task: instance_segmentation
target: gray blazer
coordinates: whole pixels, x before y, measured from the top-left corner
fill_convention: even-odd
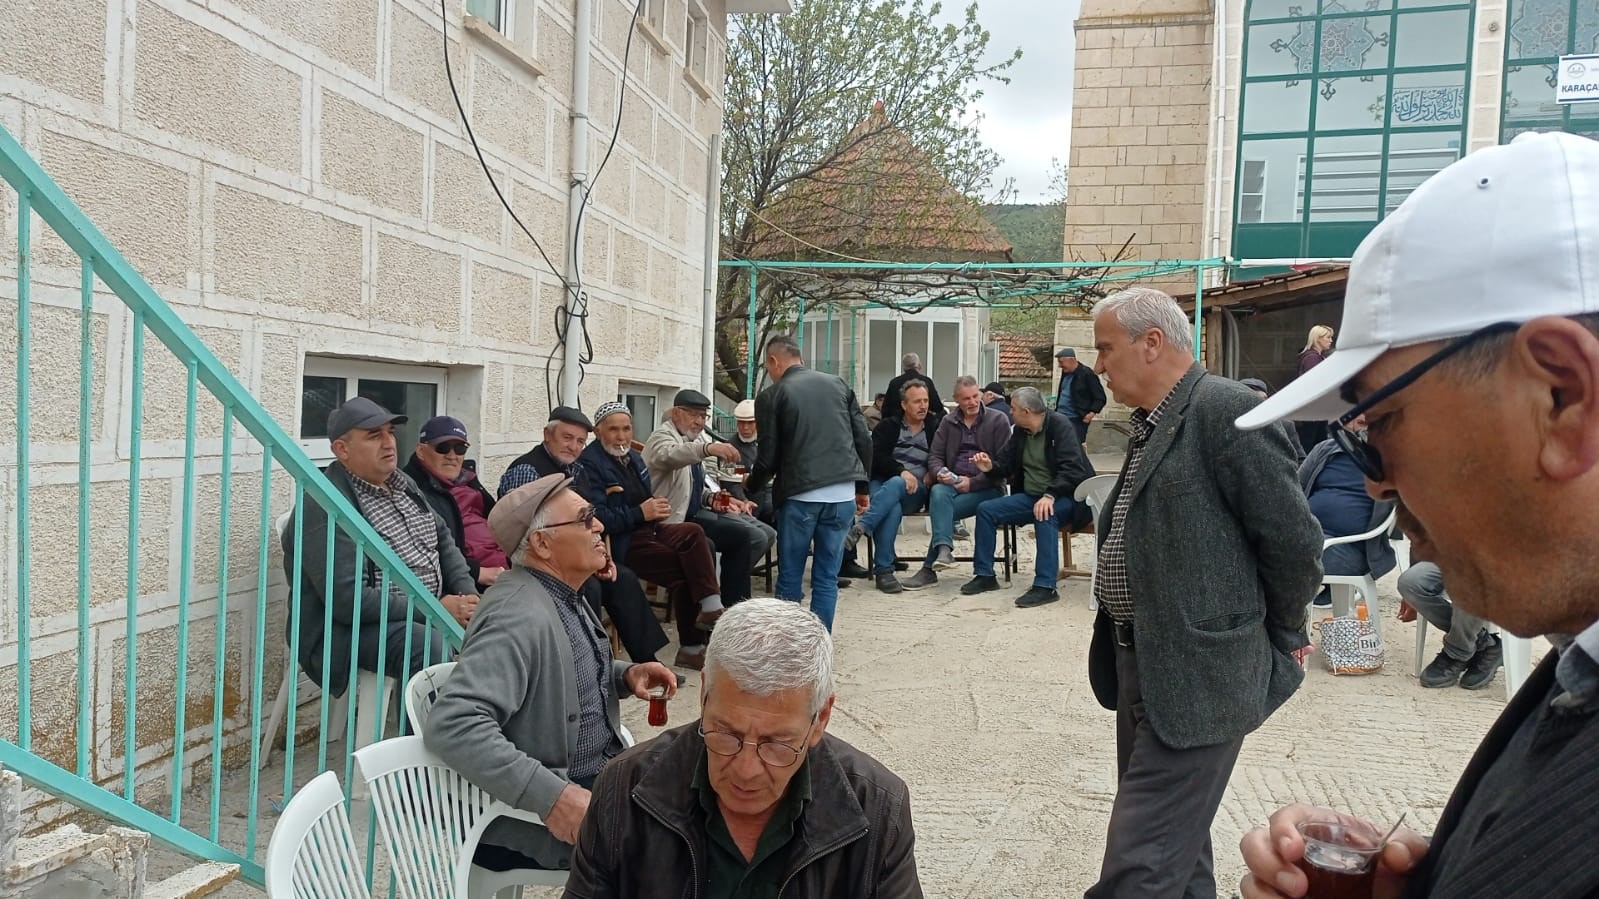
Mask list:
[[[1137,610],[1133,633],[1147,718],[1161,741],[1177,749],[1212,745],[1236,739],[1255,729],[1299,687],[1304,671],[1289,653],[1306,645],[1306,607],[1320,587],[1322,532],[1298,485],[1292,450],[1280,428],[1239,432],[1232,422],[1261,400],[1237,382],[1210,376],[1196,363],[1182,379],[1145,450],[1136,479],[1128,485],[1125,466],[1107,501],[1097,529],[1102,544],[1118,496],[1129,490],[1126,530],[1127,573]],[[1103,610],[1096,620],[1089,658],[1090,683],[1102,706],[1115,709],[1117,696],[1113,629]]]
[[[422,729],[425,745],[448,765],[499,800],[546,818],[568,781],[565,773],[578,749],[579,705],[572,646],[549,592],[523,565],[515,564],[484,594],[470,625],[454,671],[442,687]],[[483,838],[487,843],[508,847],[538,860],[543,868],[569,868],[572,847],[555,839],[543,827],[503,818],[490,825]],[[612,732],[621,733],[618,698],[626,688],[624,675],[632,663],[612,661],[612,686],[604,711]],[[601,641],[608,639],[586,602],[576,604]]]

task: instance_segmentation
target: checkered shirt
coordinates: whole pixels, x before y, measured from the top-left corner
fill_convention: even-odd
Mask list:
[[[386,480],[383,486],[373,485],[359,477],[351,476],[359,511],[436,598],[442,589],[442,572],[437,529],[433,513],[423,500],[406,490],[406,477],[396,470]],[[407,597],[397,581],[390,579],[390,595],[401,603],[406,602]]]
[[[586,600],[565,582],[542,571],[530,568],[529,572],[543,584],[555,600],[555,606],[572,648],[579,703],[579,724],[576,755],[570,762],[567,776],[574,781],[591,780],[609,759],[620,753],[623,747],[618,736],[612,731],[606,716],[607,696],[611,689],[610,675],[612,658],[609,640],[601,632],[597,623],[581,606]]]
[[[1135,618],[1135,606],[1128,579],[1126,561],[1126,524],[1129,497],[1141,463],[1144,450],[1161,417],[1169,406],[1176,391],[1174,387],[1153,411],[1135,410],[1129,419],[1134,431],[1129,446],[1129,458],[1122,485],[1113,508],[1109,532],[1101,548],[1095,573],[1094,598],[1116,622],[1129,623]]]

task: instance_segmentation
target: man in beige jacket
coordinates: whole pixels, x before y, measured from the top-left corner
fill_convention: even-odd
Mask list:
[[[754,518],[755,505],[728,495],[705,469],[716,460],[737,465],[740,457],[737,448],[728,443],[713,441],[705,430],[712,402],[697,390],[687,389],[678,392],[665,422],[651,434],[642,453],[656,496],[665,498],[673,510],[667,522],[689,521],[700,525],[721,557],[720,583],[723,603],[729,606],[752,595],[751,570],[764,557],[777,536],[774,529]]]

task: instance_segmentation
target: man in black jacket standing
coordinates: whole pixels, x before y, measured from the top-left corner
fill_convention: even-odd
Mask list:
[[[845,538],[855,513],[864,513],[868,505],[867,476],[871,454],[871,439],[855,394],[841,378],[804,367],[797,342],[781,334],[768,340],[763,361],[772,384],[756,397],[756,417],[761,440],[755,465],[745,482],[746,491],[759,491],[771,481],[777,513],[779,576],[775,590],[777,597],[798,603],[803,597],[802,578],[807,557],[811,557],[811,610],[831,629]]]
[[[1091,514],[1073,500],[1077,486],[1095,473],[1065,416],[1048,410],[1037,388],[1017,388],[1011,398],[1016,427],[997,460],[982,452],[973,456],[972,463],[995,480],[1008,479],[1011,483],[1010,495],[987,501],[977,507],[973,578],[960,589],[965,596],[1000,589],[993,567],[997,532],[1001,525],[1033,523],[1036,546],[1035,575],[1031,587],[1014,601],[1017,607],[1028,608],[1059,600],[1056,584],[1061,527],[1085,524]]]
[[[1055,353],[1062,374],[1056,400],[1056,410],[1067,417],[1075,430],[1079,443],[1084,443],[1089,425],[1106,404],[1106,395],[1097,374],[1089,367],[1080,364],[1072,347],[1063,347]]]

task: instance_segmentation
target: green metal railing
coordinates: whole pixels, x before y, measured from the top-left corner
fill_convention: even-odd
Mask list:
[[[36,787],[199,858],[239,863],[248,882],[263,882],[263,816],[321,770],[340,769],[347,788],[352,784],[351,746],[383,737],[385,714],[372,715],[373,732],[359,735],[355,666],[363,638],[378,640],[377,709],[388,709],[416,666],[441,659],[412,660],[414,642],[459,647],[462,629],[356,509],[4,128],[0,128],[0,174],[15,196],[16,439],[12,454],[0,447],[0,467],[14,466],[16,551],[12,595],[0,595],[0,610],[11,604],[15,640],[0,646],[0,694],[17,696],[15,721],[0,717],[0,765],[15,770]],[[142,514],[161,508],[142,492],[148,470],[174,471],[171,443],[160,466],[146,465],[145,411],[164,411],[160,397],[146,397],[147,334],[182,369],[182,463],[176,570],[174,591],[141,588]],[[74,463],[57,437],[46,437],[36,461],[32,386],[40,361],[33,347],[35,311],[74,311],[78,318],[77,450]],[[351,688],[336,700],[324,675],[314,715],[300,710],[300,622],[312,599],[320,599],[323,633],[334,633],[334,552],[340,536],[353,541],[356,582],[350,605],[358,621],[365,585],[383,599],[375,635],[353,626],[348,644],[323,640],[322,671],[350,662]],[[63,574],[50,571],[50,594],[76,596],[73,615],[60,615],[34,608],[35,512],[55,520],[76,513],[76,590],[61,590]],[[296,560],[303,558],[306,511],[314,506],[329,520],[320,597],[306,596],[306,577],[276,578],[275,540]],[[93,574],[116,567],[115,510],[106,501],[125,476],[127,502],[125,578],[119,595],[109,595]],[[262,769],[263,711],[276,697],[285,704],[281,781]],[[391,584],[406,597],[405,664],[396,672],[386,664]],[[40,220],[78,257],[76,272],[35,262],[34,220]],[[34,480],[59,485],[75,466],[76,508],[35,508]],[[97,352],[95,318],[128,324],[121,367],[112,368],[117,354]],[[99,434],[95,424],[97,374],[105,385],[126,382],[125,415],[107,412]],[[236,481],[258,481],[258,509],[246,508],[243,527],[235,528]],[[201,473],[217,475],[217,515],[200,516]],[[54,711],[75,699],[71,752],[65,751]],[[72,676],[58,679],[62,653],[36,657],[41,647],[63,645],[70,630]],[[196,549],[209,539],[218,547],[215,570],[197,570]],[[229,552],[236,532],[254,537],[254,551],[241,560]],[[279,484],[278,510],[294,513],[281,539],[276,533],[273,484]],[[200,415],[220,411],[220,432],[201,433]],[[209,650],[212,664],[191,672],[191,660]],[[54,408],[67,385],[46,384]],[[279,660],[294,676],[267,677]],[[330,719],[342,708],[347,724],[335,732]],[[285,609],[288,627],[274,626],[274,609]],[[155,637],[175,620],[171,643]],[[117,328],[106,327],[106,350],[116,341]],[[223,819],[244,819],[244,828],[223,827]],[[118,450],[120,422],[125,424],[126,450]],[[202,635],[196,624],[213,621],[212,634]],[[244,627],[229,628],[230,611]],[[110,733],[121,725],[120,748]],[[111,689],[119,670],[123,689]]]

